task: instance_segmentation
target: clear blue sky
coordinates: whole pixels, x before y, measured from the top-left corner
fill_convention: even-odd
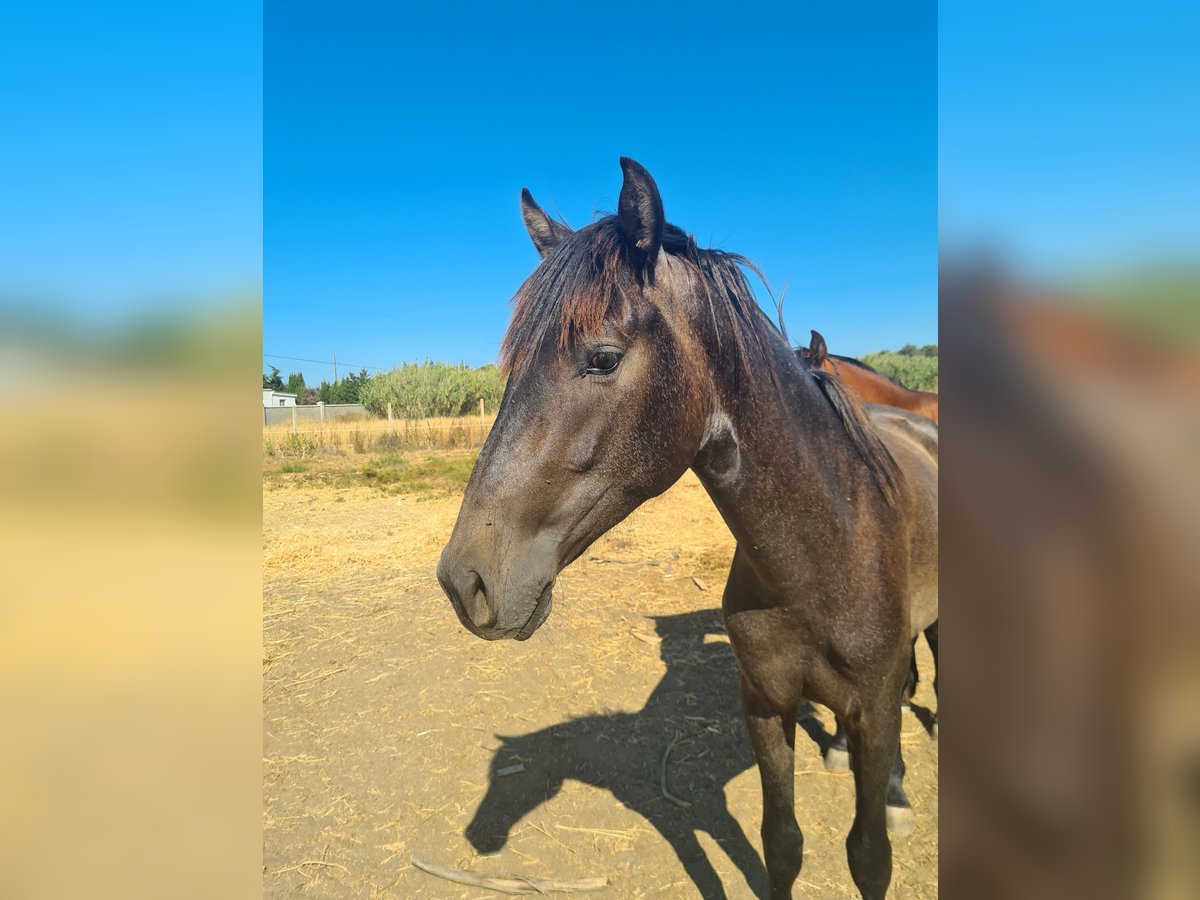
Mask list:
[[[107,0],[101,3],[8,3],[0,5],[0,280],[0,301],[51,310],[88,324],[113,324],[140,312],[207,303],[236,294],[251,298],[258,289],[262,262],[262,16],[258,5],[240,0],[206,0],[202,3]]]
[[[939,21],[939,121],[941,234],[958,245],[995,247],[1028,274],[1072,278],[1158,262],[1196,261],[1200,242],[1200,62],[1200,5],[1179,0],[1127,3],[999,2],[943,3]]]
[[[747,254],[762,264],[775,287],[790,283],[788,320],[794,339],[820,327],[834,349],[852,353],[936,339],[934,244],[940,203],[944,238],[995,240],[1026,268],[1073,271],[1167,256],[1195,259],[1200,240],[1200,113],[1195,44],[1200,7],[1176,1],[1146,4],[942,3],[936,29],[933,4],[782,5],[768,15],[691,5],[678,23],[648,4],[633,18],[614,10],[585,21],[570,3],[501,14],[461,5],[437,20],[407,4],[267,3],[266,12],[243,0],[0,5],[0,198],[0,308],[24,304],[110,325],[132,310],[200,302],[257,286],[266,253],[265,351],[381,366],[423,357],[479,363],[492,359],[508,318],[507,299],[537,262],[516,213],[521,185],[577,226],[616,203],[621,153],[645,162],[662,185],[669,217],[705,242]],[[328,367],[302,367],[311,382],[329,376]]]
[[[788,284],[787,322],[794,341],[816,326],[836,353],[937,342],[937,23],[934,3],[782,4],[767,16],[723,4],[643,4],[632,10],[571,4],[267,3],[265,18],[265,240],[264,352],[323,360],[336,353],[340,364],[386,367],[423,358],[480,365],[494,360],[509,317],[508,300],[538,261],[518,217],[521,186],[577,228],[615,206],[620,184],[619,155],[633,156],[651,171],[660,186],[668,218],[707,245],[743,253],[761,265],[775,291]],[[302,370],[310,386],[332,375],[328,366],[266,358],[284,371]]]

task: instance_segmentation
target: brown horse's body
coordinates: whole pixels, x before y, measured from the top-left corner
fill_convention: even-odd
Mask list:
[[[795,815],[793,754],[797,703],[804,698],[829,706],[846,727],[856,787],[856,815],[846,843],[851,873],[864,899],[883,898],[890,882],[889,810],[906,811],[899,746],[901,694],[909,671],[912,619],[937,605],[937,429],[919,417],[894,409],[864,411],[835,377],[806,370],[760,309],[741,270],[742,258],[697,247],[693,239],[665,221],[657,186],[640,164],[623,158],[624,180],[617,214],[571,233],[523,194],[524,221],[543,262],[520,290],[502,354],[510,376],[500,411],[467,486],[458,520],[438,567],[438,578],[465,627],[484,639],[528,639],[550,614],[557,574],[643,502],[669,488],[689,467],[696,472],[738,543],[721,606],[739,670],[742,704],[763,787],[763,847],[772,898],[790,897],[802,860],[802,835]]]
[[[938,423],[938,393],[910,390],[878,372],[855,358],[827,354],[824,339],[814,330],[810,348],[802,348],[796,351],[804,363],[811,368],[817,368],[836,375],[850,392],[862,402],[880,404],[908,410]]]

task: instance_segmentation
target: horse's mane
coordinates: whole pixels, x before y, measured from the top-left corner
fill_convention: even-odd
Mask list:
[[[653,266],[647,266],[641,253],[631,247],[616,216],[608,216],[570,235],[548,255],[513,298],[514,314],[501,346],[501,367],[511,376],[518,376],[532,364],[540,346],[553,334],[560,353],[578,340],[598,331],[607,320],[620,328],[627,314],[641,299],[641,287],[653,283]],[[665,226],[661,250],[692,268],[701,302],[706,306],[718,350],[725,339],[732,339],[731,353],[719,355],[734,362],[732,377],[766,373],[779,388],[779,372],[770,346],[780,332],[760,309],[742,267],[763,276],[750,260],[737,254],[698,247],[693,237],[675,226]],[[889,503],[894,502],[900,475],[894,459],[871,428],[860,405],[828,374],[808,369]]]
[[[873,367],[859,359],[847,356],[836,354],[826,354],[831,358],[857,367],[872,373],[880,375],[883,377],[889,377],[879,372]]]
[[[833,354],[828,354],[829,357],[848,364],[862,369],[890,382],[894,385],[903,389],[911,392],[911,389],[904,385],[895,377],[879,371],[873,367],[859,359],[851,357]]]
[[[840,379],[828,372],[818,369],[807,369],[809,373],[838,415],[852,443],[867,466],[888,503],[894,503],[899,492],[900,470],[894,459],[869,422],[862,407],[845,388]]]

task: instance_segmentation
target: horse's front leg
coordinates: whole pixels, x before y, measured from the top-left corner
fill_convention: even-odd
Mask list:
[[[886,691],[861,706],[856,714],[848,716],[845,723],[856,790],[856,815],[846,843],[851,875],[865,900],[881,900],[886,894],[892,874],[892,848],[888,837],[887,808],[889,781],[903,776],[903,764],[899,760],[900,710],[892,691]]]
[[[803,836],[795,815],[794,800],[794,749],[796,720],[794,708],[783,714],[771,709],[756,698],[743,677],[741,685],[741,699],[749,735],[758,764],[763,793],[763,818],[761,834],[772,900],[785,900],[792,897],[791,891],[802,865]]]

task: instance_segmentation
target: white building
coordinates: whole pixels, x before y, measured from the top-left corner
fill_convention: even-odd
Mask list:
[[[264,408],[271,407],[291,407],[296,406],[297,395],[295,394],[272,390],[268,388],[263,388],[263,404]]]

